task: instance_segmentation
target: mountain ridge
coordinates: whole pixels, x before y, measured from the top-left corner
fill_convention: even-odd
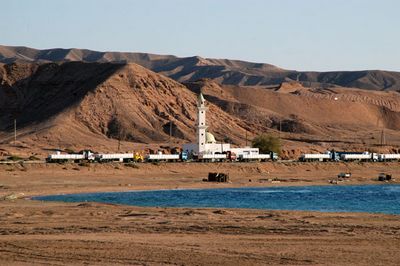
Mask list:
[[[42,50],[21,46],[0,46],[0,62],[8,64],[18,62],[36,62],[41,63],[74,61],[108,63],[135,63],[179,82],[193,82],[197,80],[206,78],[211,79],[220,84],[227,85],[252,86],[267,86],[294,81],[299,82],[308,87],[330,87],[335,86],[374,90],[400,90],[400,72],[379,70],[335,71],[323,72],[286,70],[270,64],[250,62],[239,60],[204,58],[199,56],[185,57],[179,57],[172,55],[161,55],[146,53],[114,52],[102,52],[85,49],[70,48],[66,49],[62,48],[46,49]]]

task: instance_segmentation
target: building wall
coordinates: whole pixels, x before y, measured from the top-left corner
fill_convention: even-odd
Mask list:
[[[222,143],[206,143],[204,146],[204,151],[201,152],[205,154],[210,154],[226,152],[231,150],[230,144]],[[198,154],[199,152],[199,145],[196,143],[190,143],[188,144],[184,144],[183,147],[183,151],[190,153]]]
[[[231,150],[230,144],[222,143],[208,143],[205,145],[205,149],[204,153],[210,154],[226,152]]]
[[[231,148],[231,152],[233,152],[238,156],[243,154],[247,154],[252,155],[259,154],[259,150],[258,148],[254,148],[247,147],[243,148]]]

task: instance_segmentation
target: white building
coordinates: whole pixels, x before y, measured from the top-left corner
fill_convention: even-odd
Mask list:
[[[247,147],[243,148],[231,148],[231,145],[228,143],[217,143],[214,135],[207,131],[206,116],[207,107],[205,101],[203,94],[200,92],[197,103],[198,112],[197,119],[197,133],[196,131],[197,139],[197,143],[191,143],[183,145],[183,151],[184,151],[198,155],[201,154],[210,154],[221,153],[230,151],[235,153],[236,155],[245,154],[259,154],[259,149]]]

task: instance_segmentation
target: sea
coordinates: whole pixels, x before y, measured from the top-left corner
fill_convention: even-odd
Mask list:
[[[205,208],[233,208],[275,210],[297,210],[327,212],[360,212],[394,214],[400,214],[400,185],[393,184],[385,185],[354,185],[310,186],[294,187],[296,186],[280,187],[227,188],[205,189],[184,189],[139,191],[92,193],[40,196],[32,199],[46,201],[81,202],[97,202],[138,206],[161,207],[182,207]]]

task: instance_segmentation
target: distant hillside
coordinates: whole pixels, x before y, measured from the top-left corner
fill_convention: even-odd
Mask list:
[[[172,122],[172,142],[193,141],[195,137],[196,104],[197,96],[183,85],[175,81],[134,64],[65,62],[43,64],[27,63],[0,64],[0,146],[11,142],[14,117],[18,120],[18,139],[31,146],[52,147],[73,147],[109,150],[115,149],[115,145],[111,145],[112,140],[120,139],[127,142],[146,143],[165,143],[169,141],[170,122]],[[233,140],[241,140],[245,132],[243,121],[229,115],[211,103],[210,110],[213,114],[208,121],[211,129],[218,128],[217,136],[228,136]]]
[[[204,78],[211,79],[220,84],[246,86],[267,86],[294,81],[301,82],[303,86],[324,88],[335,86],[357,88],[371,90],[400,90],[400,72],[394,72],[374,70],[358,71],[312,72],[301,72],[282,69],[272,65],[234,60],[220,59],[207,59],[195,56],[183,58],[169,55],[159,55],[143,53],[101,52],[82,49],[52,49],[40,50],[24,47],[0,46],[0,62],[4,63],[23,62],[34,62],[43,63],[48,62],[75,61],[105,63],[109,62],[116,63],[135,63],[180,82],[193,82]]]
[[[171,140],[176,146],[195,139],[196,105],[196,94],[202,90],[209,105],[207,116],[208,129],[215,135],[217,140],[245,146],[255,135],[265,132],[282,135],[286,156],[297,156],[300,151],[323,151],[330,148],[352,150],[377,149],[384,128],[386,142],[391,144],[388,148],[400,146],[400,93],[393,91],[370,91],[340,87],[330,88],[308,88],[297,82],[284,83],[272,89],[221,84],[209,79],[182,84],[162,75],[153,72],[135,64],[106,63],[62,62],[58,63],[22,63],[0,64],[0,151],[6,147],[13,147],[13,121],[17,119],[17,138],[23,150],[37,149],[46,152],[50,149],[59,148],[116,151],[118,139],[123,140],[126,150],[132,150],[141,145],[163,146]],[[169,139],[170,121],[173,135]]]

